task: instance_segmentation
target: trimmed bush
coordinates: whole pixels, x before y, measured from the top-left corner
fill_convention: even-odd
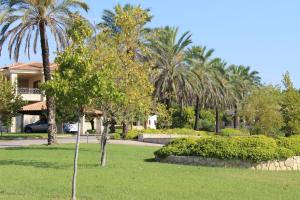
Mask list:
[[[164,158],[171,155],[182,156],[197,156],[209,158],[228,159],[233,159],[248,160],[253,162],[257,162],[280,159],[285,159],[289,157],[297,155],[293,149],[291,148],[295,147],[288,142],[284,141],[284,145],[278,145],[278,140],[268,137],[264,136],[230,137],[215,136],[211,137],[205,137],[198,139],[177,139],[172,142],[154,153],[157,158]],[[295,141],[290,143],[294,144]]]
[[[295,155],[300,156],[300,136],[298,135],[294,135],[296,136],[287,137],[289,138],[285,137],[278,137],[276,140],[278,146],[283,148],[290,149],[293,153]]]

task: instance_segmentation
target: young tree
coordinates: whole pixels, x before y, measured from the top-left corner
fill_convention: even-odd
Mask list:
[[[10,127],[12,123],[12,118],[17,115],[18,111],[20,111],[23,105],[23,103],[22,99],[20,95],[16,94],[16,91],[15,84],[10,82],[8,79],[1,74],[0,75],[0,119],[3,124],[6,128]]]
[[[111,17],[112,26],[105,23],[100,23],[101,33],[97,36],[98,40],[96,50],[99,66],[103,65],[104,61],[110,59],[111,65],[115,66],[114,71],[114,78],[119,91],[124,94],[124,98],[114,111],[115,115],[115,119],[122,122],[123,126],[123,131],[122,135],[125,139],[128,129],[128,123],[132,122],[135,118],[147,118],[152,104],[152,100],[151,96],[153,89],[153,87],[149,79],[149,74],[151,67],[151,63],[143,58],[148,53],[142,42],[144,39],[144,25],[148,22],[151,17],[147,11],[138,6],[121,6],[119,5],[114,8],[114,13]],[[109,52],[109,56],[106,52]]]
[[[88,48],[85,43],[85,40],[91,36],[92,32],[89,24],[77,15],[73,15],[73,24],[68,31],[68,35],[73,43],[61,53],[59,53],[55,61],[60,66],[58,71],[53,76],[53,80],[47,82],[42,86],[46,91],[50,95],[63,105],[68,105],[68,108],[77,112],[78,118],[78,130],[76,142],[74,161],[74,169],[72,185],[72,199],[76,199],[76,188],[77,166],[80,136],[82,132],[83,117],[85,109],[90,105],[94,97],[98,95],[101,88],[102,80],[102,74],[94,71],[94,66],[92,56]]]
[[[24,40],[24,50],[30,59],[30,49],[32,45],[35,53],[37,52],[38,37],[40,40],[40,45],[42,53],[43,66],[44,70],[44,78],[46,82],[51,80],[51,76],[49,56],[48,33],[47,28],[52,35],[56,43],[57,51],[64,49],[68,43],[66,36],[66,31],[72,18],[74,9],[82,9],[86,11],[88,10],[88,5],[80,0],[64,0],[60,1],[50,0],[2,0],[0,4],[0,26],[1,30],[0,35],[0,54],[5,41],[9,40],[8,49],[10,57],[13,55],[14,60],[18,62],[20,49],[22,47],[22,43]],[[56,129],[55,112],[55,105],[54,98],[46,93],[47,112],[48,124],[48,144],[50,145],[55,142]],[[33,38],[33,45],[30,44]]]
[[[280,112],[280,107],[281,97],[280,90],[276,87],[270,86],[266,86],[255,90],[248,96],[246,100],[245,107],[242,114],[246,116],[247,122],[250,127],[250,134],[263,134],[272,136],[280,133],[280,130],[283,124],[282,116]]]
[[[281,111],[283,118],[284,123],[282,129],[286,136],[290,136],[294,134],[300,134],[300,93],[294,87],[289,74],[287,71],[283,78],[283,83],[285,88],[283,92],[282,93],[282,100],[280,104],[281,106]]]

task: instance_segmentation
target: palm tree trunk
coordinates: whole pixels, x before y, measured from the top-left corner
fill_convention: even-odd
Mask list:
[[[42,52],[42,56],[44,73],[44,77],[45,81],[47,81],[51,80],[51,74],[49,56],[49,48],[47,38],[45,22],[44,20],[41,20],[39,24],[40,32],[41,48]],[[55,102],[54,97],[50,96],[47,96],[47,93],[46,95],[47,114],[48,124],[48,145],[51,145],[56,142],[56,133],[57,131],[55,117]]]
[[[215,119],[216,123],[215,128],[215,133],[218,134],[220,130],[219,129],[219,111],[217,107],[216,106],[215,113]]]
[[[199,128],[199,123],[200,109],[200,101],[198,96],[197,95],[196,102],[196,106],[195,115],[195,119],[194,130],[198,130]]]
[[[234,120],[233,118],[234,123],[233,126],[234,124],[234,129],[237,129],[238,123],[238,117],[237,110],[237,106],[235,103],[234,110]]]
[[[77,166],[79,150],[80,140],[80,136],[82,133],[82,129],[83,131],[81,124],[82,126],[83,120],[83,113],[81,109],[79,109],[78,114],[78,128],[76,142],[75,151],[73,171],[72,186],[72,200],[76,200],[76,189],[77,171]]]

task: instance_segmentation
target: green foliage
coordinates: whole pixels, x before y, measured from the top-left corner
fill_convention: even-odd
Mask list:
[[[139,134],[142,132],[139,130],[129,130],[131,131],[127,131],[129,132],[127,133],[125,138],[126,140],[130,140],[137,139]]]
[[[167,109],[167,106],[159,103],[156,107],[156,114],[158,115],[157,126],[158,129],[170,128],[172,125],[172,109]]]
[[[288,149],[292,151],[294,155],[300,156],[300,136],[296,135],[298,136],[292,136],[287,138],[285,137],[280,137],[276,139],[277,145],[284,148]]]
[[[100,70],[96,68],[93,57],[88,47],[85,43],[85,40],[91,36],[91,31],[90,27],[85,20],[84,20],[79,16],[74,16],[72,25],[68,33],[73,43],[63,52],[58,54],[58,56],[55,61],[60,66],[58,71],[53,76],[53,80],[46,82],[42,87],[46,90],[46,94],[54,96],[59,107],[63,108],[64,111],[72,113],[79,109],[81,110],[90,107],[96,100],[119,100],[122,96],[116,89],[111,77],[112,77],[112,73],[111,68],[107,67]]]
[[[250,135],[248,131],[246,130],[241,130],[230,128],[224,128],[226,129],[222,129],[220,133],[221,136],[248,136]]]
[[[285,87],[285,91],[283,91],[283,95],[282,100],[280,104],[281,106],[281,112],[283,117],[283,121],[284,121],[282,129],[286,136],[290,136],[294,134],[300,134],[300,93],[294,88],[288,72],[284,75],[283,83]]]
[[[281,100],[280,90],[278,88],[271,86],[267,86],[256,90],[252,92],[252,94],[247,98],[246,103],[244,107],[243,114],[246,118],[250,126],[250,133],[255,134],[276,135],[280,133],[280,130],[283,124],[283,120],[280,111],[280,106],[279,104]]]
[[[289,145],[278,145],[275,139],[264,136],[236,137],[227,137],[216,136],[212,137],[204,137],[196,140],[190,139],[177,139],[173,141],[169,144],[154,153],[158,158],[163,158],[170,155],[187,156],[197,156],[210,158],[229,159],[234,159],[249,160],[254,162],[258,162],[279,159],[285,159],[292,156],[296,154]]]
[[[215,130],[215,123],[212,122],[206,119],[201,119],[199,122],[199,126],[200,130],[202,130],[212,132]]]
[[[4,75],[0,74],[0,119],[4,125],[4,126],[9,127],[12,123],[12,118],[17,115],[18,111],[20,111],[20,110],[24,104],[20,95],[16,94],[16,90],[15,83],[10,82]]]
[[[175,128],[192,128],[194,124],[194,120],[195,112],[193,107],[184,107],[182,111],[178,108],[173,112],[172,117],[172,127]]]
[[[140,6],[123,6],[117,5],[109,16],[109,23],[106,21],[100,24],[101,32],[97,35],[95,45],[93,42],[91,45],[94,57],[97,67],[101,70],[108,66],[112,66],[112,75],[111,80],[113,80],[117,89],[122,95],[122,100],[114,104],[114,98],[110,101],[103,101],[106,103],[101,105],[101,109],[106,111],[118,121],[126,125],[136,119],[142,120],[147,118],[151,111],[152,101],[151,95],[153,91],[153,87],[149,79],[149,74],[152,63],[138,58],[147,54],[142,41],[144,40],[143,33],[143,27],[149,20],[151,18],[147,10],[142,9]],[[124,132],[123,138],[126,134]]]

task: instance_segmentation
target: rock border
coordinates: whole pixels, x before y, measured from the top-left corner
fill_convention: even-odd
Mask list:
[[[145,134],[143,133],[138,135],[138,141],[143,142],[151,143],[162,144],[167,144],[171,142],[172,140],[180,138],[187,138],[191,137],[198,138],[202,137],[200,136],[182,135],[178,134]]]
[[[223,160],[215,158],[208,158],[193,156],[176,156],[172,155],[163,159],[155,158],[159,161],[165,163],[183,164],[188,165],[206,166],[213,167],[237,168],[243,168],[255,170],[281,171],[283,171],[300,170],[300,156],[297,156],[289,158],[285,160],[278,160],[268,161],[257,163],[249,161],[241,160]]]

